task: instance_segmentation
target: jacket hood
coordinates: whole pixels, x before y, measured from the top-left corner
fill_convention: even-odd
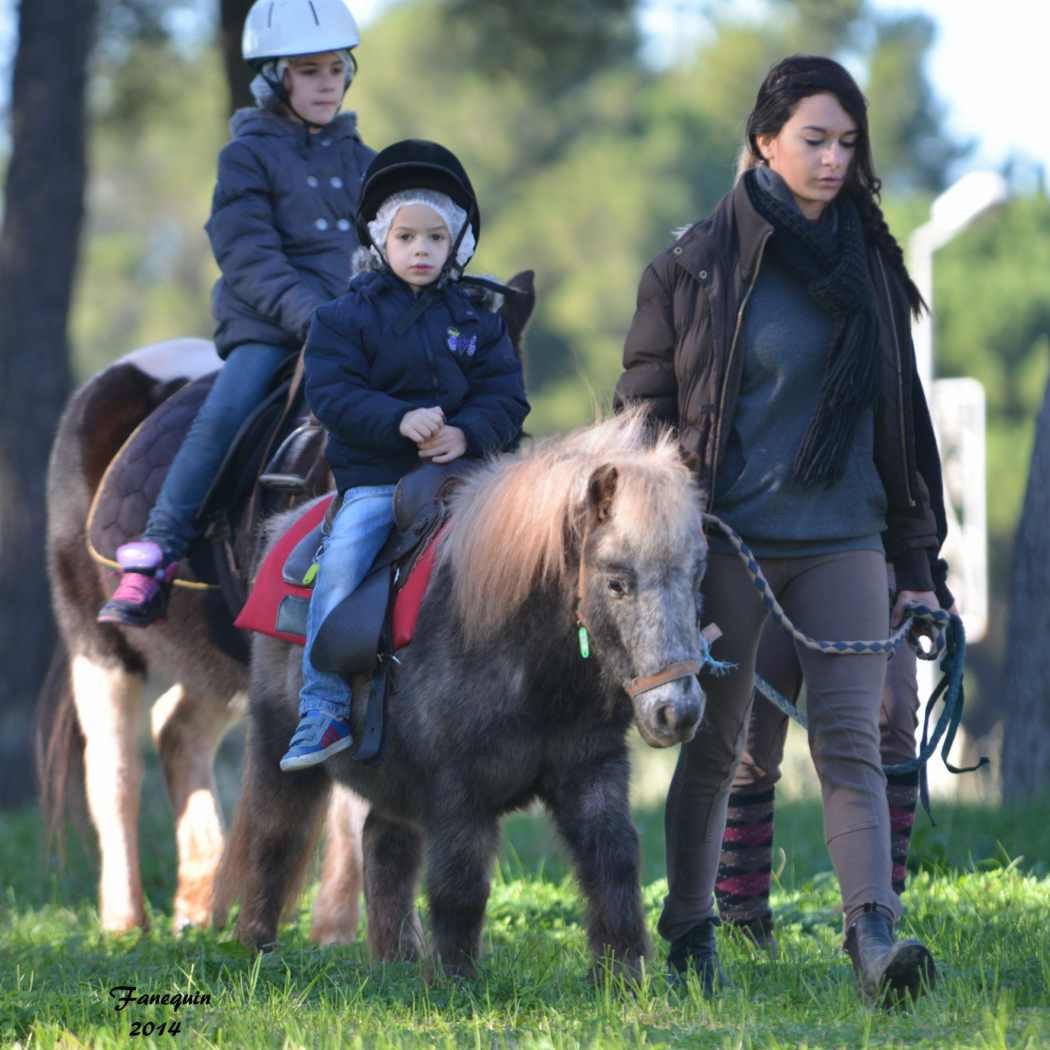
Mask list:
[[[303,141],[305,130],[305,126],[269,110],[258,107],[247,107],[238,110],[231,116],[229,127],[233,137],[248,135],[255,135]],[[357,112],[347,111],[337,115],[317,136],[326,135],[338,140],[349,137],[360,138],[357,128]]]

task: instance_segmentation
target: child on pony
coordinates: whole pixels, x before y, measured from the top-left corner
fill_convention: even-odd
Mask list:
[[[360,584],[393,528],[393,489],[421,460],[444,464],[461,457],[481,457],[502,451],[516,441],[528,410],[521,365],[499,315],[480,308],[459,282],[480,235],[480,217],[471,183],[457,157],[437,143],[412,140],[394,144],[378,154],[366,174],[358,217],[359,238],[369,247],[377,269],[356,276],[348,293],[316,311],[305,349],[306,400],[328,432],[326,454],[341,500],[318,555],[318,569],[308,614],[299,723],[280,766],[285,772],[314,766],[351,745],[350,694],[342,677],[315,669],[310,651],[325,617]]]
[[[114,595],[100,610],[98,621],[143,628],[164,616],[178,564],[199,532],[198,512],[237,431],[268,392],[282,367],[301,347],[315,309],[345,290],[356,240],[353,222],[364,172],[374,153],[360,141],[354,114],[338,112],[357,67],[351,50],[360,42],[356,23],[343,0],[257,0],[246,17],[241,52],[257,73],[251,87],[258,106],[237,111],[231,121],[232,139],[219,154],[218,175],[207,231],[221,274],[212,292],[216,350],[225,361],[166,476],[142,537],[117,549],[117,560],[124,572]]]

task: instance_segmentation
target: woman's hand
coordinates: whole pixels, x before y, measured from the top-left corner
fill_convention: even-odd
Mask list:
[[[427,408],[421,408],[408,411],[402,418],[399,427],[399,431],[402,435],[420,446],[439,433],[444,425],[444,415],[442,409],[438,406]]]
[[[466,437],[462,430],[454,426],[444,425],[437,434],[420,445],[419,450],[420,457],[431,460],[436,463],[443,463],[450,462],[464,455],[467,449]]]
[[[904,621],[907,604],[919,604],[935,611],[941,608],[936,595],[933,591],[919,592],[905,589],[898,591],[894,606],[891,612],[890,623],[891,629],[896,629]],[[933,639],[936,633],[932,625],[925,623],[917,623],[914,628],[916,633]]]

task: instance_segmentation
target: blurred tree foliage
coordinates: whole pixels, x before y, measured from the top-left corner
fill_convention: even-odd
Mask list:
[[[486,223],[475,270],[505,275],[527,266],[536,269],[540,299],[528,343],[527,371],[534,410],[529,429],[538,434],[578,423],[609,398],[640,272],[648,259],[670,241],[672,230],[705,214],[731,185],[744,120],[768,66],[788,52],[813,51],[839,55],[856,72],[870,99],[874,155],[888,192],[887,215],[902,243],[967,147],[950,139],[922,68],[933,30],[921,16],[873,17],[863,0],[769,0],[763,12],[744,19],[729,0],[708,0],[711,27],[690,58],[662,71],[641,60],[630,0],[516,3],[511,0],[401,0],[363,30],[359,73],[348,98],[366,141],[377,147],[408,135],[439,139],[459,151],[477,186]],[[227,90],[218,48],[186,54],[173,48],[163,32],[123,35],[124,45],[102,50],[96,78],[91,225],[75,320],[80,369],[92,369],[134,345],[177,335],[210,333],[208,293],[215,271],[202,227],[208,213],[216,153],[226,137]],[[1014,202],[937,256],[937,349],[941,373],[977,375],[989,390],[990,513],[996,593],[1002,594],[1006,555],[1020,503],[1036,405],[1048,369],[1050,286],[1031,275],[1050,273],[1050,204],[1041,196]],[[141,11],[162,9],[159,0],[108,0]]]
[[[518,78],[543,84],[546,90],[559,92],[599,71],[634,57],[640,42],[634,16],[635,0],[532,0],[526,5],[517,0],[441,0],[447,22],[460,26],[471,24],[469,54],[460,53],[458,57],[492,78]],[[511,50],[506,47],[508,41],[515,42]]]
[[[988,446],[989,526],[994,542],[991,550],[993,579],[1003,582],[996,594],[1003,596],[1013,534],[1024,493],[1027,466],[1032,449],[1035,424],[1050,366],[1050,203],[1045,195],[1020,198],[985,218],[938,253],[934,270],[937,371],[944,375],[969,375],[979,379],[985,388],[989,422]]]
[[[916,15],[878,20],[876,27],[876,44],[870,61],[867,94],[871,101],[870,118],[875,156],[882,171],[887,172],[886,187],[898,190],[938,191],[944,188],[946,173],[952,164],[969,152],[969,145],[952,141],[943,131],[943,107],[934,97],[922,68],[922,62],[934,39],[934,25],[926,16]]]

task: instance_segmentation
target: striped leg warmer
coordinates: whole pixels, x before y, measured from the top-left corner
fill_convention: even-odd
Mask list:
[[[891,846],[893,869],[893,891],[899,895],[905,888],[907,870],[906,866],[912,829],[914,821],[918,792],[918,772],[887,776],[887,798],[889,807],[891,830]]]
[[[736,925],[744,925],[760,920],[771,927],[772,915],[769,905],[772,863],[772,850],[774,819],[774,787],[755,791],[735,791],[729,797],[727,820],[715,890],[720,915],[723,921]]]

